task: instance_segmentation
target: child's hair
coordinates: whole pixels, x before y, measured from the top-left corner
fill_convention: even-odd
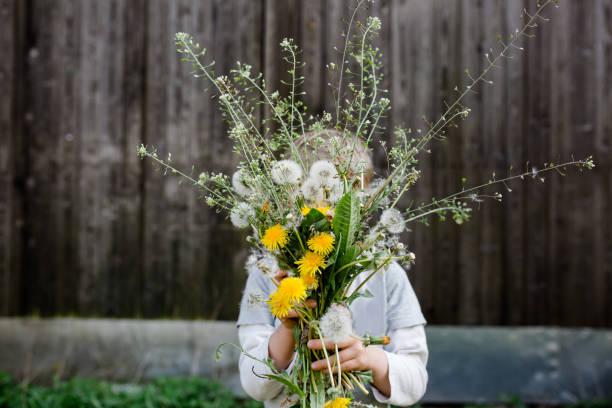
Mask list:
[[[317,160],[327,160],[331,161],[352,179],[353,178],[360,179],[365,185],[369,184],[373,177],[373,165],[371,149],[365,146],[362,140],[358,137],[352,134],[347,134],[334,129],[325,129],[321,130],[311,131],[300,136],[297,140],[296,145],[302,152],[311,154]],[[352,150],[352,158],[350,153]]]

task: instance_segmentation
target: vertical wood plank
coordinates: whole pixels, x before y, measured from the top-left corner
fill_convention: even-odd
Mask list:
[[[433,236],[433,261],[432,278],[426,296],[431,297],[430,308],[435,304],[435,320],[441,324],[449,324],[457,320],[458,298],[457,286],[458,282],[457,260],[460,228],[448,218],[446,222],[434,220],[430,232]],[[435,115],[432,120],[437,120],[456,99],[458,94],[452,89],[461,82],[460,49],[455,41],[459,28],[458,20],[459,2],[450,6],[447,1],[435,1],[434,35],[435,39],[434,46],[435,52],[433,62],[435,73],[433,100]],[[449,129],[445,139],[432,143],[433,178],[430,191],[434,197],[444,197],[460,189],[460,171],[461,161],[460,152],[461,140],[458,133],[453,129]]]
[[[597,64],[597,76],[596,81],[599,85],[597,89],[597,110],[598,114],[597,127],[598,148],[597,153],[597,162],[601,167],[601,176],[600,183],[593,188],[601,188],[604,204],[602,220],[597,228],[601,228],[601,236],[595,239],[602,239],[604,246],[604,252],[598,262],[602,264],[603,273],[601,285],[603,291],[609,294],[612,290],[612,217],[606,216],[612,212],[612,177],[606,176],[611,174],[610,156],[612,144],[612,115],[607,114],[612,106],[612,76],[608,73],[612,72],[612,2],[601,0],[596,2],[595,14],[596,18]],[[606,300],[599,311],[606,317],[595,321],[596,325],[612,326],[612,302]]]
[[[20,266],[16,262],[15,251],[21,241],[15,226],[16,221],[15,206],[19,201],[14,186],[16,181],[15,168],[15,161],[17,140],[16,129],[16,95],[18,91],[18,82],[17,63],[20,52],[20,40],[17,36],[18,30],[18,3],[13,0],[2,0],[0,4],[0,47],[3,51],[3,57],[0,61],[0,94],[5,96],[0,100],[0,315],[6,315],[13,311],[12,303],[18,292],[15,283]]]
[[[480,307],[482,311],[481,324],[495,325],[501,318],[501,303],[505,289],[502,285],[503,262],[502,251],[503,245],[502,218],[503,214],[502,205],[494,200],[489,200],[477,216],[482,217],[482,239],[480,256],[482,260],[480,275],[480,283],[482,287]],[[484,80],[492,81],[492,85],[486,82],[480,84],[478,92],[482,95],[481,137],[483,142],[482,149],[487,154],[483,158],[483,168],[479,178],[484,181],[487,176],[491,180],[502,178],[506,176],[506,166],[503,148],[504,137],[503,132],[503,115],[507,110],[504,101],[504,91],[503,82],[504,78],[503,67],[492,69]],[[484,54],[489,54],[501,48],[496,39],[499,36],[509,37],[508,32],[503,32],[504,26],[504,0],[500,1],[483,1],[483,31],[482,42],[478,50],[481,63],[484,69],[488,63]],[[492,195],[498,192],[505,196],[507,192],[503,185],[499,185],[494,188],[489,188],[487,192]]]
[[[24,135],[27,146],[26,195],[24,199],[25,231],[24,268],[28,273],[24,313],[54,314],[74,309],[76,297],[75,281],[78,275],[74,261],[79,240],[74,239],[74,228],[78,221],[76,212],[79,191],[77,187],[78,135],[75,135],[77,115],[76,97],[78,76],[79,6],[62,2],[33,1],[29,10],[28,23],[27,65],[25,69],[25,120]]]
[[[504,225],[503,229],[505,237],[503,282],[504,288],[502,308],[502,321],[506,324],[518,325],[525,321],[525,299],[527,295],[525,288],[524,268],[526,253],[523,219],[525,212],[525,202],[524,195],[526,190],[525,183],[518,181],[509,185],[512,191],[505,195],[503,203],[504,211]],[[511,174],[516,174],[523,171],[526,157],[523,141],[525,130],[523,110],[525,101],[524,82],[528,76],[526,69],[526,52],[515,52],[513,60],[504,60],[503,64],[506,114],[504,124],[505,141],[503,147],[505,152],[506,166],[509,170],[512,166]],[[523,2],[506,2],[505,23],[508,32],[514,32],[523,22],[520,18],[523,11]],[[530,46],[522,41],[521,46]]]
[[[548,262],[550,267],[549,284],[547,291],[549,306],[548,321],[554,324],[559,324],[564,321],[564,317],[574,307],[573,302],[562,301],[574,288],[569,288],[566,282],[571,273],[571,260],[574,255],[574,251],[568,238],[571,233],[571,219],[568,215],[572,213],[574,194],[570,189],[571,183],[568,177],[575,177],[575,173],[564,177],[551,176],[548,181],[551,187],[551,198],[549,208],[549,235],[551,242]],[[572,78],[570,66],[572,57],[571,38],[573,34],[571,30],[560,28],[571,26],[572,7],[561,7],[552,14],[551,29],[555,34],[551,45],[551,55],[550,68],[551,82],[556,85],[551,87],[550,105],[552,134],[550,160],[567,160],[571,154],[572,135],[571,110],[572,100],[571,96]]]
[[[481,322],[482,309],[480,308],[481,286],[480,282],[482,253],[482,216],[476,204],[472,219],[462,228],[461,235],[459,261],[459,294],[460,292],[458,319],[467,324],[476,324]],[[483,93],[472,93],[466,98],[464,103],[471,108],[471,113],[460,129],[462,164],[461,175],[467,179],[467,185],[475,185],[480,184],[482,177],[483,161],[484,155],[482,139],[477,135],[481,135],[482,94]],[[483,22],[482,7],[482,1],[462,1],[461,20],[461,30],[458,39],[458,43],[461,48],[461,69],[468,69],[472,76],[482,70],[482,52],[478,52],[483,41],[481,20]],[[464,75],[458,89],[463,92],[471,81]]]

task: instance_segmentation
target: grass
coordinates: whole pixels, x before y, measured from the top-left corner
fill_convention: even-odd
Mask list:
[[[63,382],[56,382],[50,386],[41,386],[21,385],[17,383],[6,373],[0,373],[0,407],[54,408],[91,407],[130,407],[141,408],[177,407],[222,408],[261,408],[264,404],[251,400],[244,400],[237,397],[221,382],[204,378],[163,378],[154,380],[147,384],[141,385],[119,385],[92,379],[74,379]]]

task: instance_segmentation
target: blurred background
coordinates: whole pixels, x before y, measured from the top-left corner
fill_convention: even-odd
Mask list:
[[[235,321],[245,280],[246,236],[199,200],[195,190],[158,171],[135,155],[140,143],[157,147],[162,157],[170,151],[177,168],[231,172],[236,163],[218,108],[202,79],[194,79],[174,49],[173,33],[187,31],[208,51],[206,61],[216,60],[215,74],[227,73],[241,60],[264,74],[269,89],[279,88],[288,68],[281,61],[279,41],[290,36],[303,48],[304,101],[313,115],[334,110],[326,65],[340,59],[353,2],[342,0],[91,0],[0,0],[0,315],[5,316],[0,337],[22,332],[10,328],[30,317],[127,318]],[[404,240],[417,257],[416,265],[408,272],[430,326],[444,325],[470,331],[472,326],[534,326],[579,333],[603,335],[598,351],[580,348],[584,354],[610,352],[612,315],[612,181],[609,162],[612,133],[612,0],[567,0],[547,9],[529,41],[488,76],[494,83],[467,98],[470,117],[420,159],[423,177],[405,201],[427,201],[459,191],[464,177],[471,186],[524,170],[592,155],[597,167],[584,174],[569,168],[566,175],[548,174],[544,183],[531,179],[490,189],[504,193],[503,202],[476,203],[472,221],[462,226],[432,220],[431,226],[413,225]],[[393,127],[427,128],[420,116],[435,120],[468,82],[464,70],[480,73],[499,34],[505,38],[523,25],[522,13],[536,11],[536,0],[378,0],[357,16],[379,16],[384,26],[377,44],[383,53],[384,82],[392,103],[383,139],[391,144]],[[599,396],[607,396],[612,370],[610,358],[593,360],[608,377]],[[386,175],[384,148],[375,149],[378,175]],[[521,342],[517,350],[531,347]]]

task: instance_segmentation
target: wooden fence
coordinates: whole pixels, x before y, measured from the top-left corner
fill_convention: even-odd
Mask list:
[[[227,73],[237,59],[263,71],[270,87],[278,86],[286,68],[280,63],[279,41],[290,36],[303,46],[305,101],[314,114],[333,107],[325,65],[338,60],[351,3],[343,0],[175,0],[0,0],[0,315],[49,315],[235,318],[244,280],[245,237],[203,204],[192,189],[162,175],[134,154],[139,143],[156,146],[163,155],[170,151],[179,167],[231,172],[235,162],[218,109],[174,51],[173,34],[178,31],[191,32],[216,62],[216,73]],[[415,225],[405,240],[419,261],[409,273],[429,323],[524,325],[612,326],[612,183],[610,163],[612,128],[612,0],[564,1],[544,13],[552,21],[540,24],[523,52],[517,51],[488,77],[495,83],[468,99],[471,115],[444,143],[436,143],[420,162],[424,176],[409,198],[422,201],[459,190],[463,176],[470,185],[507,174],[510,164],[516,169],[593,154],[598,168],[586,174],[551,175],[544,183],[531,180],[511,185],[512,193],[496,186],[505,196],[502,204],[492,201],[477,204],[473,220],[464,226],[435,222],[429,227]],[[420,117],[435,118],[466,82],[464,68],[477,73],[499,34],[507,35],[520,25],[523,7],[534,11],[536,0],[378,0],[367,10],[384,22],[379,44],[384,56],[385,83],[394,106],[385,124],[390,131],[396,125],[423,127]]]

